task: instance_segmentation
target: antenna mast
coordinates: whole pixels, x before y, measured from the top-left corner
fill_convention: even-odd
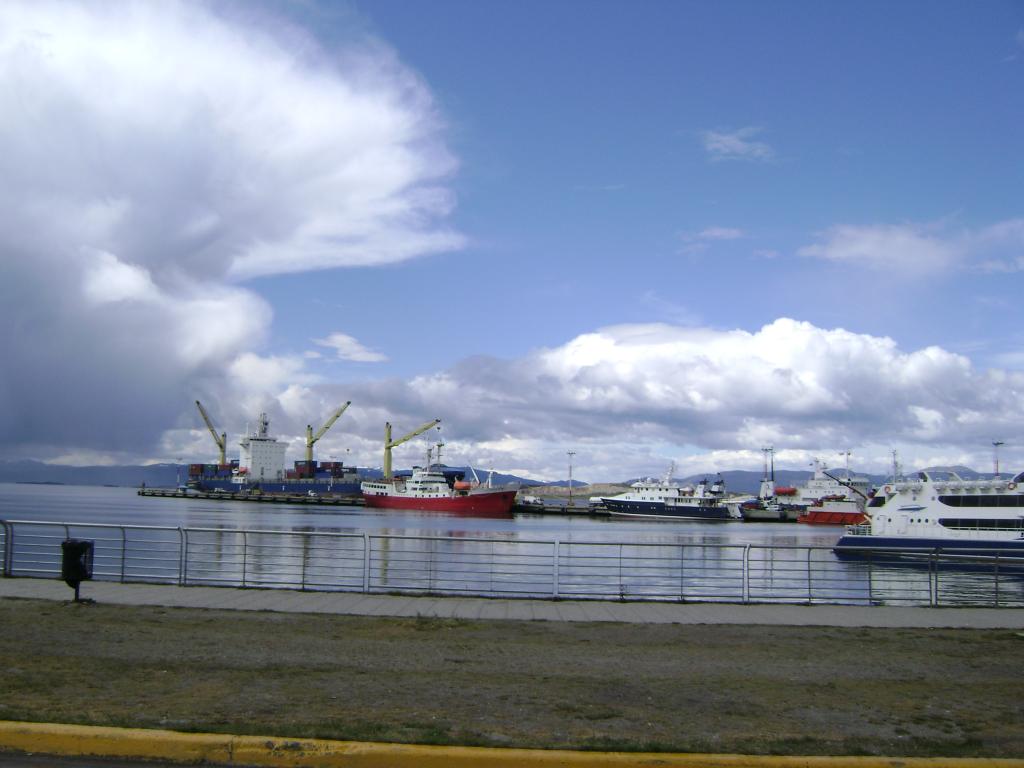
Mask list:
[[[992,440],[994,459],[994,479],[1000,479],[999,460],[999,447],[1005,444],[1005,441]]]

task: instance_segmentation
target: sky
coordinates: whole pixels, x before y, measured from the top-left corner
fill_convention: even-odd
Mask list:
[[[0,459],[83,465],[215,460],[217,450],[193,403],[198,399],[229,438],[229,457],[262,411],[295,460],[302,457],[306,424],[318,427],[346,400],[353,404],[316,446],[318,458],[379,467],[385,421],[400,435],[439,417],[446,460],[543,479],[565,478],[571,450],[575,478],[598,482],[661,473],[673,461],[679,475],[761,467],[763,446],[775,446],[777,467],[806,469],[813,459],[884,473],[896,452],[906,468],[955,463],[991,470],[996,440],[1003,471],[1024,469],[1024,9],[1020,2],[687,2],[683,0],[525,0],[169,2],[10,0],[0,4],[0,280]],[[399,467],[419,460],[426,437],[395,450]]]

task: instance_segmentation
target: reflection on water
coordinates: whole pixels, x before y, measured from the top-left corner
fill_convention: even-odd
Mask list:
[[[527,514],[508,519],[477,519],[410,511],[139,497],[134,489],[0,484],[0,519],[69,522],[68,534],[96,540],[96,571],[99,578],[274,587],[632,599],[949,604],[1024,604],[1024,581],[1018,571],[921,566],[877,557],[871,562],[837,559],[831,550],[842,529],[771,523],[715,523]],[[18,527],[14,572],[36,575],[59,573],[59,543],[64,530],[30,524]],[[176,530],[88,528],[97,523],[125,526],[166,526]]]
[[[317,507],[234,501],[145,497],[138,496],[134,488],[0,484],[0,519],[41,520],[202,528],[206,527],[259,530],[295,530],[332,532],[516,538],[567,541],[693,542],[725,544],[833,545],[842,529],[765,523],[702,523],[694,521],[669,521],[582,516],[519,514],[510,519],[465,518],[426,512],[366,509],[361,507]]]

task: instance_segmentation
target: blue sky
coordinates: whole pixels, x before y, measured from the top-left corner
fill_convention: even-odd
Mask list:
[[[0,145],[21,194],[0,223],[0,255],[9,269],[10,361],[0,395],[9,402],[41,401],[6,418],[4,455],[74,463],[157,460],[208,453],[210,442],[190,405],[200,396],[235,434],[262,409],[297,452],[303,427],[350,398],[354,405],[321,446],[374,465],[383,420],[410,427],[441,416],[457,461],[485,462],[535,476],[559,476],[567,448],[595,480],[655,472],[674,459],[684,471],[759,467],[763,443],[794,468],[849,448],[865,469],[881,470],[895,447],[909,464],[951,462],[988,465],[992,439],[1006,440],[1007,462],[1024,463],[1024,337],[1020,296],[1024,263],[1024,6],[1009,2],[398,2],[359,3],[111,3],[67,13],[63,3],[12,3],[0,25],[0,82],[8,93]],[[70,222],[53,231],[43,210]]]
[[[356,21],[385,41],[430,85],[448,124],[449,144],[459,159],[453,220],[468,240],[464,249],[387,270],[339,271],[314,284],[304,275],[260,281],[261,294],[297,304],[310,295],[316,303],[281,320],[281,351],[339,295],[346,294],[345,324],[370,347],[395,350],[425,321],[448,342],[446,352],[407,349],[383,367],[405,376],[480,351],[515,356],[605,325],[657,320],[753,330],[783,314],[821,325],[892,337],[909,348],[936,344],[988,357],[1020,343],[1020,302],[991,311],[983,305],[1013,297],[1012,279],[1004,273],[971,275],[967,281],[921,277],[928,285],[902,284],[894,297],[885,269],[868,271],[797,255],[833,226],[913,226],[951,237],[1019,216],[1024,163],[1021,140],[1023,46],[1016,36],[1024,20],[1019,5],[956,3],[474,3],[421,4],[378,2],[352,7]],[[711,131],[763,150],[717,155],[705,146]],[[387,285],[388,304],[402,304],[412,321],[379,321],[378,287]],[[701,238],[714,229],[729,240]]]

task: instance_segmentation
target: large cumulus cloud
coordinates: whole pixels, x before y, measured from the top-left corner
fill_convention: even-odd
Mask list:
[[[453,204],[444,182],[456,164],[443,143],[443,129],[426,86],[386,49],[368,40],[327,55],[309,38],[275,20],[274,25],[223,16],[232,6],[177,2],[12,2],[0,4],[0,252],[4,333],[0,337],[0,423],[6,456],[82,459],[101,455],[139,458],[162,428],[179,418],[183,393],[207,392],[231,402],[224,372],[248,364],[272,317],[268,305],[238,282],[252,276],[342,266],[386,263],[459,246],[461,238],[443,223]]]
[[[822,328],[783,317],[755,332],[682,327],[660,324],[615,326],[582,335],[559,347],[539,350],[523,359],[469,358],[451,369],[404,382],[374,383],[346,389],[355,404],[343,440],[376,453],[376,434],[386,418],[411,427],[428,417],[443,416],[451,450],[463,459],[520,469],[542,476],[565,476],[566,449],[575,449],[581,470],[600,479],[616,479],[653,471],[672,458],[686,471],[760,466],[760,447],[774,444],[783,463],[801,466],[817,455],[835,462],[840,450],[852,449],[858,466],[884,471],[893,447],[912,465],[957,461],[987,469],[992,439],[1024,433],[1024,374],[975,368],[966,357],[937,347],[903,351],[892,339]],[[1011,459],[1020,449],[1007,446]]]

